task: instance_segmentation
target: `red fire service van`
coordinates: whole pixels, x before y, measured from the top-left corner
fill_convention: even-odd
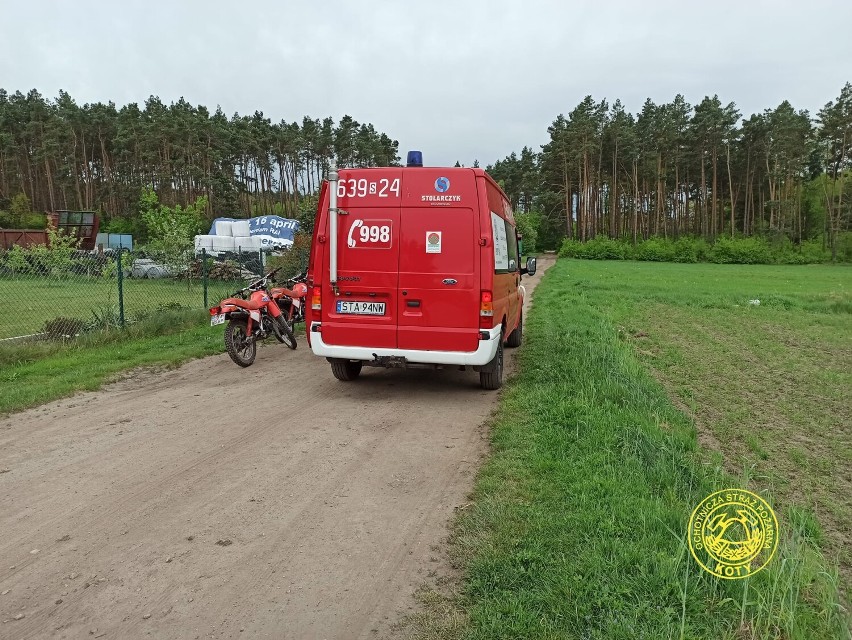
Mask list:
[[[321,191],[308,268],[310,303],[306,309],[307,338],[313,353],[328,359],[335,377],[346,382],[356,378],[364,365],[392,367],[453,365],[478,371],[483,389],[499,389],[503,376],[503,346],[519,347],[522,337],[524,288],[520,282],[522,274],[535,274],[535,257],[521,267],[518,236],[509,202],[499,186],[480,168],[423,168],[420,152],[410,152],[406,167],[331,170]]]

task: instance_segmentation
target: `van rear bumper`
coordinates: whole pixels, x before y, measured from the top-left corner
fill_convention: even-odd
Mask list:
[[[490,362],[495,357],[501,338],[501,325],[487,331],[489,338],[480,340],[477,350],[472,352],[417,350],[331,345],[324,343],[320,329],[321,323],[313,322],[310,328],[311,335],[310,346],[315,355],[328,358],[336,358],[352,360],[373,361],[377,357],[392,357],[403,358],[410,363],[478,366],[482,366]]]

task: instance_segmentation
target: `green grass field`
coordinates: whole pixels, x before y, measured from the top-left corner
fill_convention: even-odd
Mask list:
[[[118,286],[116,278],[91,278],[80,276],[63,279],[24,277],[17,279],[0,278],[0,299],[15,301],[15,311],[0,316],[0,339],[39,333],[47,321],[60,317],[69,317],[88,322],[93,320],[96,314],[102,316],[105,312],[117,314],[118,304]],[[183,281],[179,280],[126,278],[123,283],[125,315],[130,319],[163,306],[203,309],[204,293],[200,280]],[[209,281],[208,300],[211,305],[246,284],[242,282]]]
[[[811,535],[840,567],[847,594],[852,592],[852,480],[852,404],[848,398],[852,383],[852,266],[812,266],[796,267],[603,263],[592,269],[587,261],[576,261],[569,269],[576,279],[575,286],[595,286],[596,308],[603,310],[674,401],[693,420],[706,458],[738,477],[753,478],[755,485],[777,496],[781,511],[812,528]]]
[[[521,354],[521,373],[507,387],[492,429],[492,456],[480,472],[470,504],[455,521],[449,553],[461,580],[435,583],[420,591],[425,610],[399,628],[402,636],[421,638],[776,638],[780,639],[849,638],[848,599],[838,592],[850,582],[842,541],[850,538],[850,409],[842,400],[852,381],[851,269],[822,266],[797,267],[697,265],[559,260],[538,287]],[[745,581],[724,581],[705,573],[690,557],[685,541],[688,517],[699,501],[714,490],[734,486],[759,491],[777,509],[782,543],[769,567]]]

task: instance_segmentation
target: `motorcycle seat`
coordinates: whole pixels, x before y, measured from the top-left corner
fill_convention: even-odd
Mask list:
[[[291,290],[283,287],[276,288],[272,288],[271,291],[273,298],[278,298],[285,296],[295,299],[306,297],[308,290],[308,288],[306,284],[302,282],[297,282]]]
[[[265,306],[265,303],[256,303],[252,301],[238,298],[226,298],[220,304],[221,306],[228,305],[233,305],[248,310],[258,310]]]
[[[299,296],[294,290],[283,288],[271,288],[271,294],[274,300],[284,296],[292,298],[298,298]]]

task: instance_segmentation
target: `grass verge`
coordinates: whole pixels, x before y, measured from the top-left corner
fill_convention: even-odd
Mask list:
[[[745,581],[722,581],[702,571],[689,555],[685,538],[688,518],[695,505],[713,490],[733,486],[761,490],[748,474],[733,478],[718,461],[706,458],[698,445],[694,421],[674,406],[614,323],[613,293],[597,287],[594,274],[577,277],[578,263],[559,261],[538,288],[520,359],[522,372],[506,388],[492,432],[492,456],[480,472],[470,505],[454,521],[450,555],[465,577],[453,590],[436,586],[421,593],[424,611],[399,630],[405,636],[423,638],[801,638],[848,638],[848,623],[839,601],[837,571],[827,569],[818,544],[809,533],[810,521],[780,513],[781,541],[776,557],[766,569]],[[722,282],[702,294],[683,279],[667,288],[652,277],[648,283],[656,291],[636,298],[656,300],[681,295],[694,302],[727,304],[733,295]],[[778,508],[775,496],[765,489],[759,492]],[[821,306],[822,301],[809,299],[801,304]]]
[[[4,390],[0,397],[0,415],[20,410],[72,394],[78,391],[97,389],[123,371],[142,366],[176,366],[190,359],[223,352],[221,332],[213,331],[204,320],[209,317],[204,311],[165,312],[129,327],[123,331],[116,330],[87,334],[72,342],[67,343],[48,341],[7,344],[0,346],[0,386]]]

